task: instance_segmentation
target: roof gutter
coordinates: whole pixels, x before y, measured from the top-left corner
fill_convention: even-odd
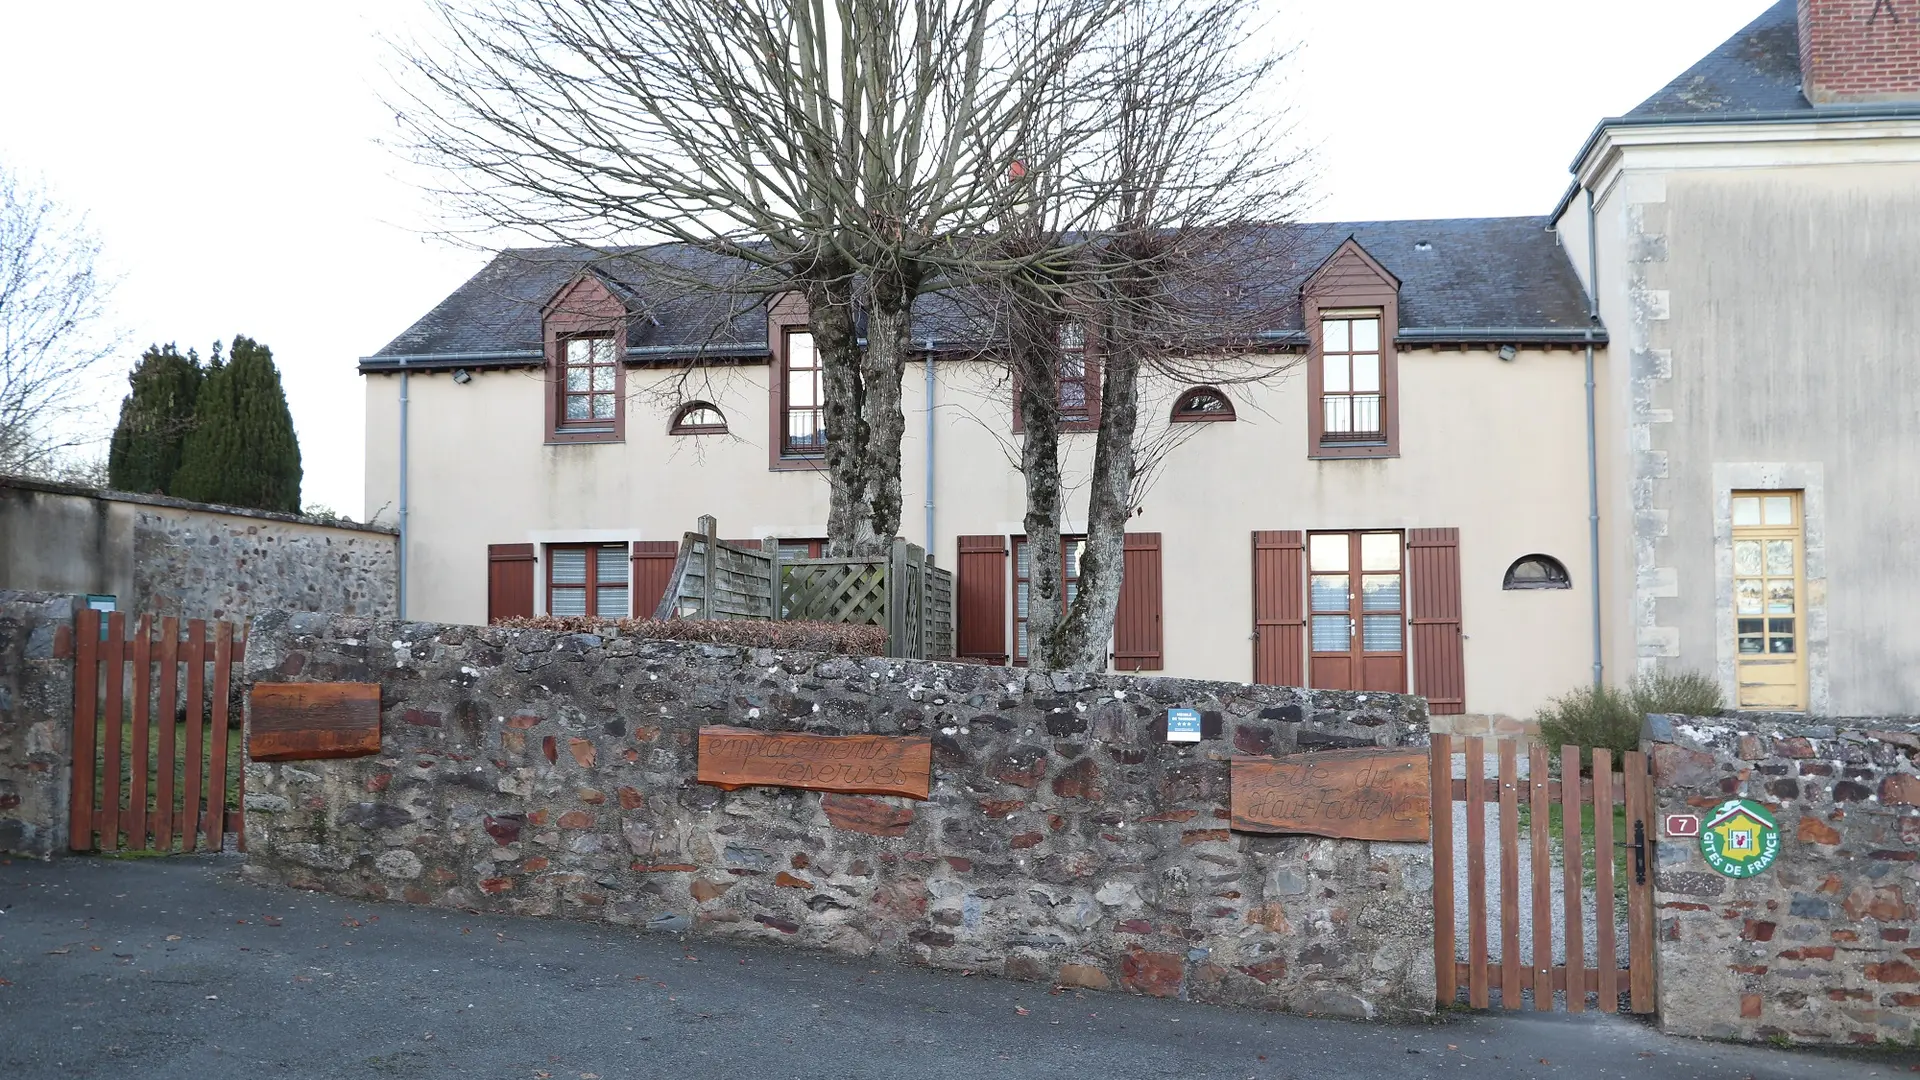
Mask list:
[[[1597,123],[1568,167],[1575,174],[1608,129],[1618,127],[1646,128],[1808,122],[1899,120],[1920,119],[1920,104],[1884,103],[1863,103],[1733,114],[1684,114],[1637,117],[1621,116],[1604,118]],[[1548,217],[1557,221],[1582,189],[1577,182],[1569,187]]]

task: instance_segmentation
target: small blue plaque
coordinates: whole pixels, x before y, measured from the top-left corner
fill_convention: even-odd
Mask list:
[[[1167,741],[1184,742],[1201,742],[1201,713],[1197,710],[1189,708],[1170,708],[1167,714]]]

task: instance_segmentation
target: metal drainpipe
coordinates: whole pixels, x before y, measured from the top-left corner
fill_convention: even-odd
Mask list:
[[[399,464],[398,520],[397,613],[399,619],[404,621],[407,616],[407,585],[409,506],[408,466],[409,462],[409,374],[406,357],[400,360]]]
[[[1603,685],[1602,608],[1601,575],[1600,518],[1597,466],[1597,440],[1595,362],[1593,332],[1599,321],[1597,269],[1596,214],[1591,187],[1583,187],[1586,200],[1587,239],[1589,258],[1589,323],[1585,333],[1585,391],[1589,510],[1590,549],[1592,660],[1593,682],[1596,687]]]
[[[925,498],[926,553],[930,559],[936,549],[934,484],[935,480],[935,433],[934,398],[936,387],[933,350],[935,341],[928,339],[925,344],[926,350],[925,370],[926,454]]]

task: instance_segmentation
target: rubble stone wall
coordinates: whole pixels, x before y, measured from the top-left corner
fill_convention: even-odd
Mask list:
[[[1708,867],[1697,840],[1660,838],[1656,859],[1656,945],[1660,1019],[1667,1031],[1716,1038],[1844,1043],[1912,1042],[1920,1015],[1920,937],[1914,933],[1920,890],[1920,778],[1913,758],[1920,753],[1920,725],[1887,721],[1810,721],[1803,717],[1743,717],[1700,719],[1654,717],[1650,726],[1657,817],[1693,813],[1705,824],[1723,801],[1741,797],[1762,803],[1777,821],[1781,849],[1773,865],[1753,877],[1727,878]]]
[[[1420,698],[820,655],[578,634],[278,614],[256,617],[246,659],[254,681],[363,681],[382,685],[383,745],[378,757],[247,766],[247,875],[260,881],[452,908],[606,921],[646,930],[747,938],[1076,986],[1357,1017],[1412,1016],[1434,1009],[1430,847],[1229,831],[1227,754],[1277,755],[1320,749],[1425,744],[1428,721]],[[829,734],[928,734],[934,747],[929,801],[763,788],[725,791],[695,782],[697,729],[709,724]],[[1174,705],[1203,710],[1204,741],[1167,743],[1164,710]]]
[[[69,740],[72,723],[72,661],[55,658],[56,636],[73,621],[73,600],[66,596],[0,590],[0,853],[45,858],[66,850],[68,813]]]

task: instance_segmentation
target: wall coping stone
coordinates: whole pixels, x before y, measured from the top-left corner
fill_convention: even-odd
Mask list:
[[[360,523],[344,519],[330,520],[306,515],[190,501],[169,496],[120,491],[0,473],[0,488],[13,488],[113,502],[129,503],[325,528],[392,536],[398,536],[397,528],[371,523]]]

